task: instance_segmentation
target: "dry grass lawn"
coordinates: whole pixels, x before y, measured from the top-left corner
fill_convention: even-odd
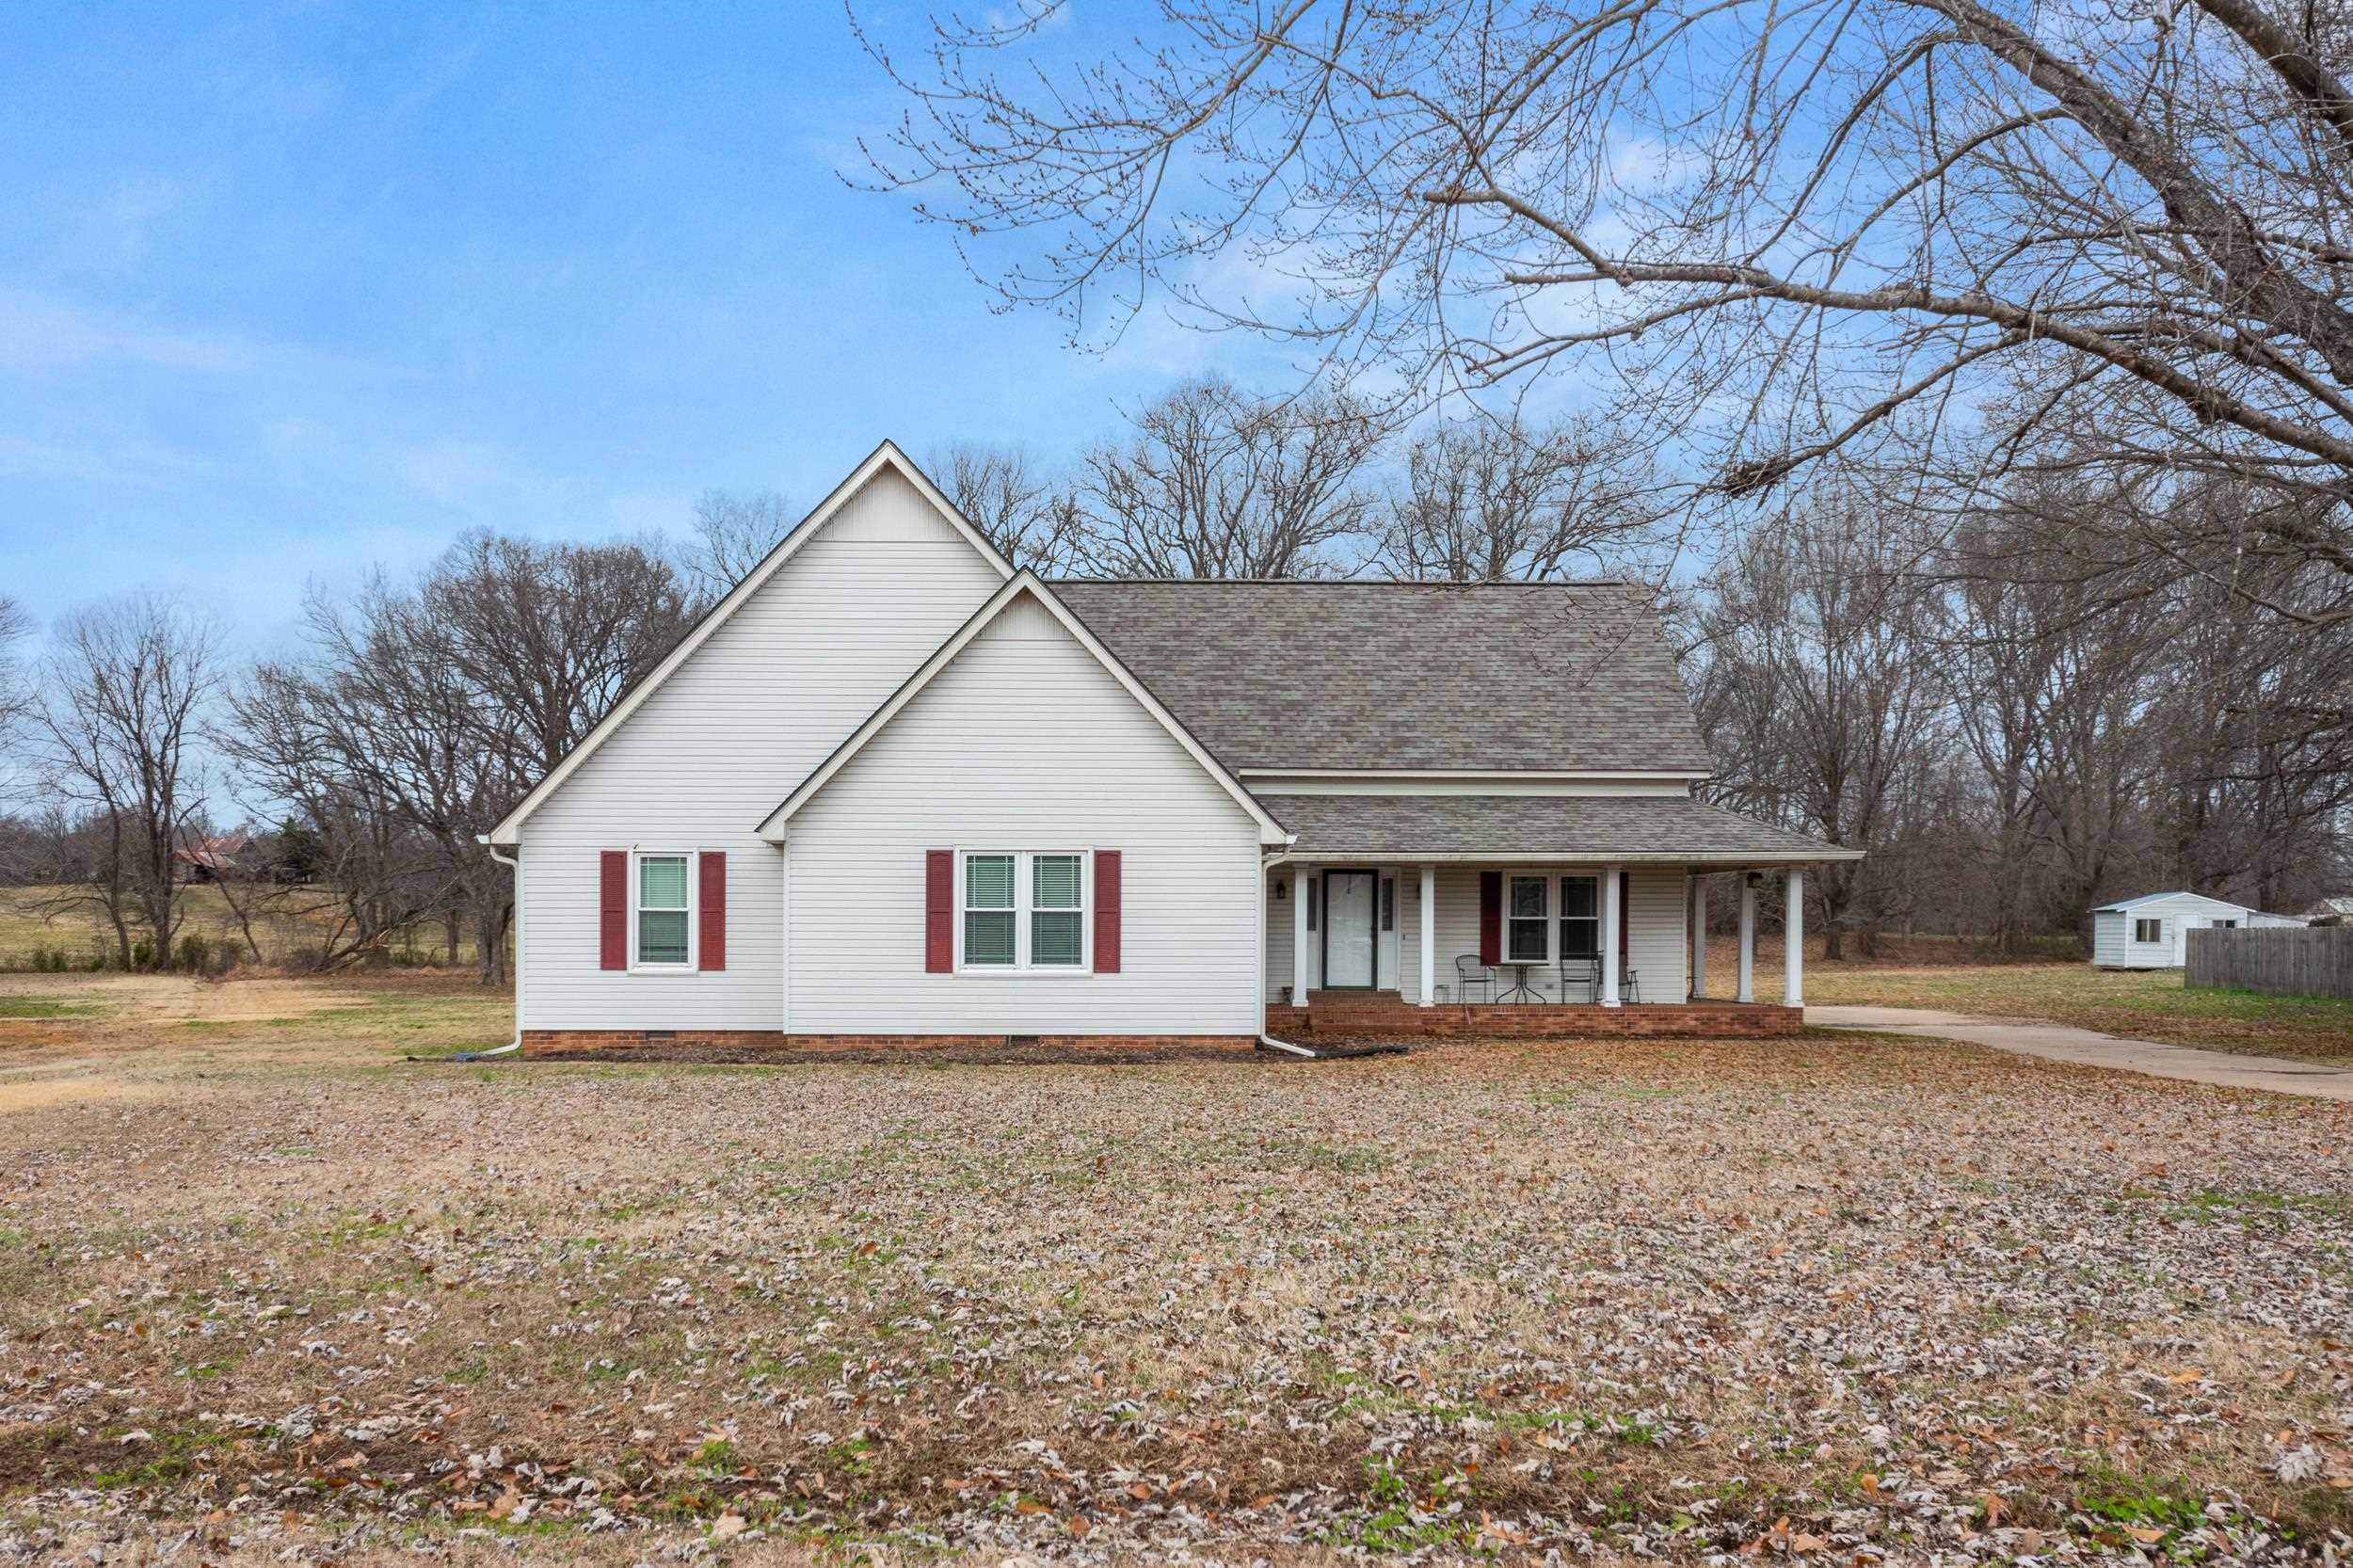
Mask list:
[[[68,905],[73,890],[57,887],[0,885],[0,984],[8,981],[5,971],[29,969],[37,951],[62,952],[76,968],[85,967],[93,956],[115,952],[112,930],[93,907]],[[254,939],[269,963],[289,963],[293,954],[312,951],[332,922],[331,898],[315,888],[239,885],[237,896],[250,921]],[[247,955],[245,928],[220,887],[200,885],[184,888],[182,936],[200,936],[225,951]],[[406,935],[392,949],[394,961],[411,965],[446,963],[446,946],[440,923],[427,923]],[[472,965],[477,952],[472,942],[460,940],[459,962]]]
[[[1805,972],[1806,1000],[1811,1003],[1913,1007],[2073,1025],[2122,1035],[2240,1052],[2336,1062],[2353,1061],[2353,1001],[2327,999],[2270,997],[2250,992],[2185,987],[2181,970],[2101,971],[2085,963],[2044,965],[1848,966],[1817,963]]]
[[[940,1555],[1296,1562],[1374,1557],[1817,1561],[2323,1560],[2353,1551],[2353,1110],[1876,1037],[1445,1048],[1360,1062],[696,1069],[407,1061],[503,1034],[504,999],[460,987],[228,984],[208,995],[9,977],[0,992],[0,1554],[109,1561],[650,1561],[709,1550],[744,1564]]]

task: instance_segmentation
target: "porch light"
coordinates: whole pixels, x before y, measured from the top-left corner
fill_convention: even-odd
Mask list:
[[[1283,902],[1288,898],[1288,881],[1278,881],[1274,887],[1273,898],[1277,902]]]

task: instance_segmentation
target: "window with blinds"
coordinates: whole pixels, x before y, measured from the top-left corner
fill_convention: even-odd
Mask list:
[[[962,856],[961,968],[984,970],[1081,970],[1086,963],[1087,895],[1084,856],[1081,853],[967,852]]]
[[[635,963],[644,967],[686,966],[689,960],[689,883],[688,857],[682,854],[641,854],[637,856]]]

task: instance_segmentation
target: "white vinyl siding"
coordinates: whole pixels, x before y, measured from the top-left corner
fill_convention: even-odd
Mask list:
[[[1001,584],[1000,575],[896,472],[886,469],[855,496],[639,708],[520,827],[524,1029],[777,1028],[783,1011],[782,853],[756,836],[757,824]],[[684,845],[727,852],[728,966],[724,971],[600,969],[598,858],[600,851]]]
[[[1257,824],[1043,607],[1027,599],[1011,606],[943,669],[787,823],[792,925],[792,1031],[825,1033],[1146,1033],[1256,1035],[1264,1020],[1253,985],[1259,858]],[[924,856],[927,849],[1080,845],[1122,852],[1121,972],[926,974],[923,968]]]

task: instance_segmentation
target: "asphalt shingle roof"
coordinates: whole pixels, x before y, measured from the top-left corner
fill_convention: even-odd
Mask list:
[[[1709,772],[1712,765],[1656,616],[1638,592],[1621,585],[1066,580],[1051,590],[1222,762],[1231,769],[1516,770]]]
[[[1293,852],[1325,859],[1507,858],[1517,856],[1738,865],[1855,857],[1859,855],[1696,799],[1676,796],[1326,795],[1271,793],[1259,797],[1267,808],[1298,840]]]

